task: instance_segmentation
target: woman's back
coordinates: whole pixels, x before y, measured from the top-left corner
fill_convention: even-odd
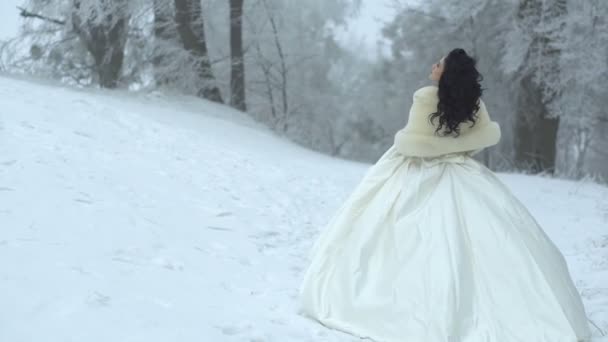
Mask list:
[[[457,137],[452,135],[442,136],[436,132],[437,125],[432,123],[430,119],[430,114],[437,110],[439,99],[437,93],[439,88],[435,86],[427,86],[416,91],[413,96],[413,103],[409,113],[407,125],[396,133],[394,144],[397,150],[404,155],[430,157],[449,153],[479,150],[497,144],[501,137],[501,131],[498,123],[490,119],[485,103],[480,100],[479,110],[476,115],[476,120],[474,125],[467,121],[459,123],[460,133]]]

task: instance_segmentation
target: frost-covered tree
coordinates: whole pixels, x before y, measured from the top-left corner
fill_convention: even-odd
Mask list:
[[[202,2],[197,0],[27,0],[21,14],[29,19],[21,32],[25,42],[32,45],[32,55],[21,60],[19,68],[40,74],[49,74],[64,81],[85,85],[98,84],[103,87],[115,87],[120,84],[125,87],[137,89],[154,85],[173,88],[183,93],[196,95],[215,101],[222,102],[221,94],[212,70],[212,63],[208,53]]]
[[[84,68],[89,67],[93,72],[91,78],[102,87],[109,88],[114,88],[118,86],[123,67],[128,28],[134,2],[129,2],[125,0],[71,0],[53,1],[31,0],[26,3],[29,9],[22,8],[21,15],[26,18],[35,18],[43,21],[36,25],[30,26],[25,35],[31,35],[34,42],[31,49],[33,59],[38,60],[45,58],[49,59],[59,70],[73,69],[77,75]],[[75,44],[82,48],[73,49]]]
[[[503,62],[506,70],[515,74],[520,90],[517,100],[517,117],[515,121],[515,159],[519,166],[534,172],[546,171],[552,174],[555,170],[557,136],[560,120],[560,112],[556,102],[563,90],[563,85],[560,64],[563,49],[560,43],[565,40],[565,29],[568,12],[567,0],[520,0],[514,22],[515,26],[508,36]]]
[[[71,80],[81,84],[96,84],[106,88],[114,88],[118,86],[123,72],[129,26],[133,12],[139,5],[139,1],[113,0],[28,0],[21,9],[21,16],[31,20],[26,22],[22,32],[23,38],[22,43],[31,44],[29,60],[21,59],[23,69],[43,73],[48,73],[63,80]]]
[[[588,173],[604,175],[604,179],[608,179],[608,146],[605,132],[608,128],[608,113],[605,109],[608,105],[608,90],[603,84],[608,74],[608,23],[605,19],[608,15],[608,2],[599,0],[568,1],[568,18],[565,33],[566,38],[562,43],[562,55],[560,66],[563,90],[556,103],[561,114],[562,123],[560,129],[562,151],[560,157],[562,174],[579,178]]]
[[[175,53],[179,53],[181,49],[175,23],[175,13],[173,4],[173,0],[153,0],[153,15],[154,47],[152,52],[153,56],[153,67],[154,79],[157,86],[168,86],[173,82],[170,72],[167,67],[171,62],[170,56]]]
[[[277,131],[290,137],[296,141],[319,150],[329,152],[333,150],[331,139],[326,134],[328,122],[332,122],[346,112],[339,106],[348,100],[339,89],[344,81],[336,77],[334,70],[338,70],[345,61],[346,50],[337,43],[335,35],[336,28],[345,25],[347,18],[353,14],[359,5],[359,1],[343,0],[294,2],[286,0],[252,0],[245,3],[243,22],[245,61],[247,72],[246,88],[248,110],[258,119],[267,123]],[[211,26],[216,30],[214,36],[219,38],[225,34],[218,29],[226,26],[221,19],[225,15],[215,15]],[[219,57],[229,55],[221,46],[216,45],[214,50]],[[229,70],[228,66],[222,69]]]
[[[100,85],[105,88],[117,88],[123,65],[128,27],[131,12],[127,0],[72,0],[70,22],[72,28],[93,58],[95,71]]]
[[[605,155],[592,165],[586,166],[588,152],[606,147],[598,133],[602,128],[602,117],[605,111],[607,91],[600,84],[607,71],[606,61],[608,36],[605,18],[608,14],[608,3],[600,0],[581,1],[571,0],[521,0],[518,4],[518,9],[513,28],[507,38],[507,45],[502,63],[505,70],[513,75],[520,86],[516,125],[517,142],[516,147],[517,160],[521,166],[536,171],[544,170],[581,178],[586,172],[600,171],[608,175],[608,167]]]
[[[329,135],[328,124],[341,122],[338,118],[343,115],[352,115],[347,110],[350,97],[342,72],[352,60],[345,58],[347,51],[337,43],[335,36],[335,29],[346,24],[346,19],[354,13],[359,4],[359,0],[342,0],[297,2],[285,0],[256,0],[244,1],[241,8],[237,3],[224,0],[201,1],[209,60],[218,86],[224,94],[231,94],[231,103],[238,108],[238,83],[242,81],[247,94],[246,107],[252,116],[264,122],[277,131],[307,146],[330,153],[337,151],[344,134]],[[168,75],[180,75],[179,79],[171,81],[180,89],[191,89],[191,73],[180,52],[171,50],[170,43],[168,48],[159,50],[166,58],[167,64],[158,69],[166,70]],[[242,46],[243,72],[239,71],[238,30],[233,24],[238,16],[242,16]],[[342,127],[332,127],[332,132],[342,132]]]
[[[211,66],[207,45],[207,39],[205,33],[205,27],[202,6],[200,0],[175,0],[175,17],[177,28],[180,38],[185,50],[190,53],[198,78],[202,84],[197,91],[197,95],[216,102],[223,102],[219,88],[215,84],[215,78]]]

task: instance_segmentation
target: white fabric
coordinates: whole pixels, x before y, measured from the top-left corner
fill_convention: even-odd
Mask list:
[[[329,327],[380,342],[575,342],[590,339],[590,333],[583,304],[570,276],[565,258],[524,206],[490,170],[466,153],[453,153],[434,158],[408,157],[401,155],[392,145],[369,171],[323,230],[312,251],[312,259],[303,281],[300,294],[301,313],[314,319]]]

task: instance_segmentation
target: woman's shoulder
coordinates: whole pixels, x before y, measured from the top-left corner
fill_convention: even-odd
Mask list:
[[[428,85],[430,86],[425,86],[418,89],[414,92],[413,97],[415,99],[437,99],[437,95],[438,87],[434,85]]]

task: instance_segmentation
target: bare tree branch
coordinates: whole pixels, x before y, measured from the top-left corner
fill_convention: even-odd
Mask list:
[[[64,25],[67,23],[63,20],[51,18],[31,12],[27,10],[24,8],[17,6],[18,7],[16,8],[20,10],[20,16],[26,18],[35,18],[39,19],[59,25]]]

